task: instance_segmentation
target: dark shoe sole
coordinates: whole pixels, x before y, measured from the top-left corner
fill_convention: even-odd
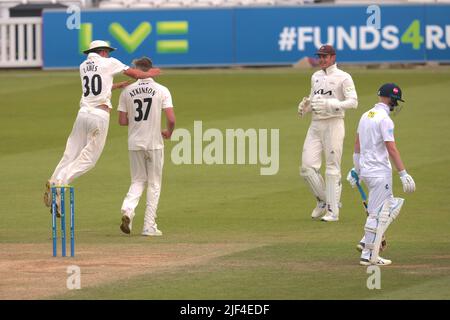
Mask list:
[[[46,190],[43,197],[45,205],[50,208],[50,212],[52,215],[52,195],[51,186],[49,181],[47,181],[46,186]],[[59,218],[61,217],[61,213],[60,208],[58,204],[58,198],[57,196],[56,209],[56,217]]]
[[[61,217],[61,212],[60,212],[58,204],[56,204],[56,217],[59,218]],[[50,207],[50,212],[52,215],[52,207]]]
[[[122,219],[122,224],[120,225],[120,229],[123,233],[128,234],[130,234],[130,230],[129,226],[130,222],[131,222],[129,217],[127,216],[123,216]]]
[[[50,184],[47,180],[46,187],[46,191],[44,193],[44,198],[43,196],[44,203],[46,206],[47,207],[51,207],[52,199]]]

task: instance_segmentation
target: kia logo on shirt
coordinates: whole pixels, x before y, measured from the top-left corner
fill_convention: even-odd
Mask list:
[[[330,90],[325,92],[324,89],[318,89],[320,90],[315,90],[314,93],[316,95],[318,94],[323,95],[327,95],[327,94],[331,96],[332,95],[332,91]]]

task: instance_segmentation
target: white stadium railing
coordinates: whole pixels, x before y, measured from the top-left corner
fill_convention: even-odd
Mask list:
[[[40,18],[16,18],[0,19],[0,68],[15,67],[38,67],[42,66],[42,19]]]

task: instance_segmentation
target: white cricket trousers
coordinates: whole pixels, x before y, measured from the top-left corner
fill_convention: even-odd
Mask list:
[[[75,179],[93,168],[98,160],[103,150],[108,132],[110,114],[102,109],[94,108],[82,107],[79,111],[71,133],[67,141],[66,147],[62,158],[56,168],[51,178],[51,181],[60,184],[69,184]]]
[[[134,216],[134,211],[138,204],[141,196],[147,184],[147,197],[144,221],[144,227],[147,226],[152,227],[156,225],[155,221],[157,208],[161,191],[162,173],[164,158],[164,149],[157,149],[155,150],[149,150],[129,151],[129,155],[131,176],[131,185],[127,194],[123,202],[121,210],[122,214],[126,214],[132,217]]]
[[[386,177],[361,177],[362,180],[368,188],[368,216],[366,220],[364,236],[361,242],[369,244],[375,243],[376,229],[378,225],[378,221],[383,204],[387,201],[389,201],[391,205],[393,200],[392,181],[392,176]],[[367,249],[364,249],[361,254],[361,258],[370,259],[371,254],[371,250]]]
[[[326,162],[326,174],[338,176],[340,179],[341,171],[340,167],[343,147],[343,143],[345,135],[344,119],[340,118],[329,118],[331,119],[317,120],[313,120],[308,130],[304,143],[302,155],[302,168],[312,168],[319,172],[322,162],[322,152],[324,153]]]

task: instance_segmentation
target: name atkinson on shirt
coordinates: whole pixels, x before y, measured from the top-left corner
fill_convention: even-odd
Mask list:
[[[139,94],[150,94],[153,96],[157,93],[155,92],[157,91],[150,87],[139,87],[134,89],[129,92],[130,97],[133,97]]]

